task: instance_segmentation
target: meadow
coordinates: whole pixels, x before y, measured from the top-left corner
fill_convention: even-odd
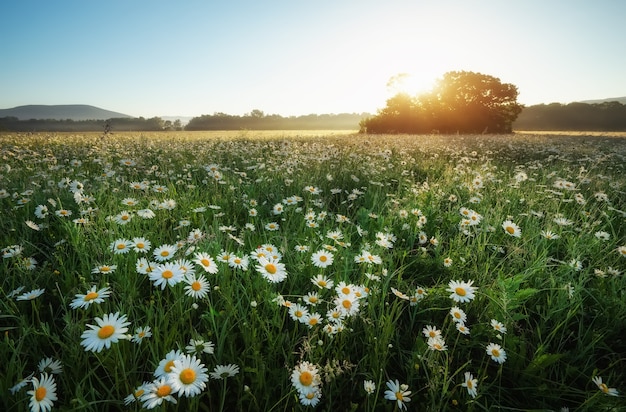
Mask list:
[[[399,410],[450,411],[625,411],[626,402],[626,136],[517,134],[502,136],[373,136],[348,133],[242,131],[97,134],[0,134],[1,339],[0,409],[5,411],[100,410],[385,411]]]

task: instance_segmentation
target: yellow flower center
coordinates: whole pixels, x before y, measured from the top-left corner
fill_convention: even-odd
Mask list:
[[[492,348],[492,355],[495,357],[499,357],[500,355],[500,353],[498,349],[494,348],[493,350]]]
[[[265,265],[265,270],[269,273],[273,275],[274,274],[277,272],[277,269],[275,265],[271,263],[269,263]]]
[[[318,319],[314,317],[309,319],[309,324],[313,326],[317,324],[318,323]]]
[[[180,372],[179,376],[182,383],[188,385],[192,383],[196,380],[196,373],[193,369],[187,368]]]
[[[134,393],[134,397],[137,398],[141,397],[144,393],[145,392],[144,389],[141,389],[139,390]]]
[[[161,398],[170,395],[171,391],[171,387],[168,385],[166,384],[159,387],[156,392],[157,396]]]
[[[36,401],[40,402],[45,398],[47,393],[47,389],[44,387],[38,387],[35,391],[35,397]]]
[[[108,266],[103,266],[100,268],[100,272],[106,272],[110,271],[110,267]]]
[[[140,242],[136,244],[136,247],[139,249],[144,249],[145,245],[144,243]]]
[[[84,296],[84,301],[90,301],[95,299],[99,296],[97,292],[91,292]]]
[[[300,383],[304,386],[309,386],[312,384],[313,380],[313,374],[307,371],[303,371],[300,375],[299,379]]]
[[[328,258],[326,257],[328,256],[322,255],[319,258],[319,260],[322,262],[326,262]]]
[[[110,325],[106,325],[102,327],[101,327],[98,332],[97,334],[100,339],[106,339],[110,337],[114,334],[115,330],[114,326]]]
[[[192,290],[196,291],[196,292],[201,290],[202,286],[200,282],[198,281],[194,281],[191,286]]]
[[[126,248],[126,245],[122,243],[121,243],[117,245],[117,248],[118,250],[122,250]]]
[[[346,287],[343,287],[341,290],[343,294],[350,294],[350,290],[351,292],[350,288]]]
[[[454,317],[458,319],[462,318],[461,317],[461,313],[459,312],[454,312]]]
[[[464,296],[466,295],[466,291],[465,289],[461,287],[457,287],[456,289],[455,287],[455,293],[460,296]]]
[[[403,401],[403,396],[402,392],[399,391],[395,393],[396,399],[400,401]]]
[[[129,215],[123,215],[121,218],[121,220],[125,221],[129,219]]]
[[[297,309],[294,313],[294,315],[298,318],[302,317],[303,314],[302,311],[298,310]]]
[[[166,279],[168,279],[172,278],[174,274],[173,273],[171,270],[166,270],[162,272],[162,277]]]
[[[174,360],[171,360],[167,362],[164,367],[164,371],[167,373],[169,373],[174,365]]]
[[[170,253],[168,252],[170,251],[164,250],[163,251],[162,250],[160,254],[162,257],[166,257],[169,256]]]
[[[346,309],[350,309],[352,306],[352,302],[349,300],[347,299],[342,302],[342,306]]]
[[[305,395],[305,397],[309,400],[313,399],[315,396],[316,392],[310,392]]]
[[[202,259],[201,262],[202,265],[207,267],[210,266],[210,262],[209,260],[205,258],[206,259]]]
[[[469,381],[468,379],[467,384],[468,389],[472,389],[473,387],[473,383],[470,379]]]
[[[511,226],[507,226],[505,230],[510,234],[514,234],[515,233],[515,229]]]
[[[608,386],[604,383],[603,383],[601,384],[600,385],[600,390],[604,393],[608,393],[609,391],[609,390]]]
[[[318,280],[318,285],[321,287],[325,287],[327,286],[327,282],[324,280],[320,280],[319,282]]]

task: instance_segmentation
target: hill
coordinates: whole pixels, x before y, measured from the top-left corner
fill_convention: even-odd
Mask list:
[[[599,103],[609,102],[616,101],[623,104],[626,104],[626,95],[622,97],[609,98],[593,100],[588,100],[580,101],[580,103],[586,103],[590,104]]]
[[[20,120],[40,119],[67,120],[79,121],[90,120],[105,120],[113,118],[132,118],[132,116],[87,105],[25,105],[7,109],[0,109],[0,118],[7,117],[14,117]]]

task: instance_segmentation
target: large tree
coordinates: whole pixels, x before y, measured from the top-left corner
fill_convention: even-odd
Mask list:
[[[512,133],[512,124],[521,111],[523,106],[517,103],[518,90],[516,86],[502,82],[497,78],[479,73],[460,71],[447,72],[438,82],[431,92],[411,97],[405,94],[396,95],[387,101],[387,106],[376,115],[361,122],[361,131],[371,133],[430,133],[434,131],[445,133]]]

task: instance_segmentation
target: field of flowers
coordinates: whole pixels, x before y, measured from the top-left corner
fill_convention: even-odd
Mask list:
[[[0,134],[1,359],[0,410],[7,411],[88,410],[224,410],[269,411],[306,410],[350,411],[626,410],[626,138],[601,136],[393,136],[174,132],[124,135]]]

